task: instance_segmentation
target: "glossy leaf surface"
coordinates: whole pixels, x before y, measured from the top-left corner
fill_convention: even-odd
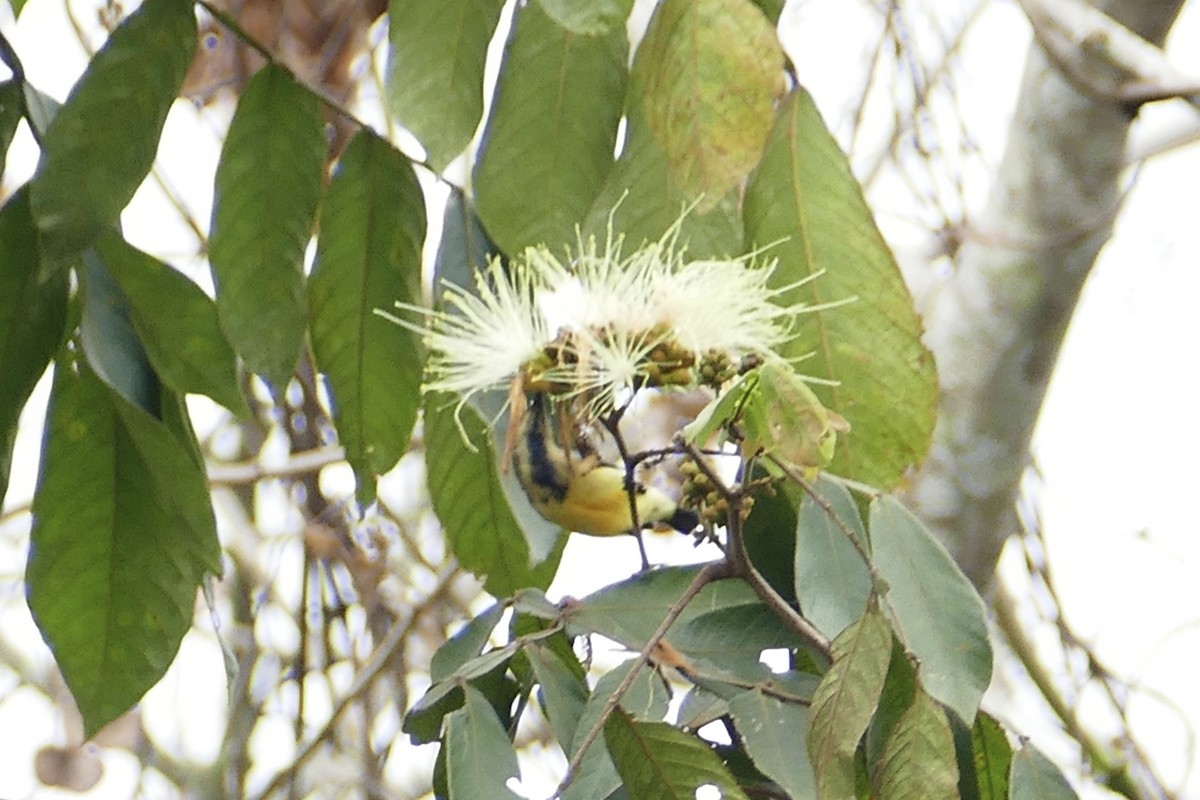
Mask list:
[[[217,294],[217,303],[222,330],[248,367],[279,388],[291,377],[305,335],[307,308],[303,279],[303,259],[313,228],[322,181],[326,146],[317,98],[281,67],[269,65],[254,75],[247,84],[230,127],[217,168],[209,253]]]
[[[840,436],[831,472],[887,489],[895,485],[905,470],[923,459],[931,440],[938,389],[932,357],[920,340],[921,326],[894,258],[879,232],[843,153],[827,130],[809,95],[797,88],[782,105],[762,161],[747,187],[744,208],[747,243],[750,248],[772,245],[767,255],[780,261],[772,281],[781,288],[822,271],[821,276],[783,294],[779,301],[791,305],[853,301],[841,306],[800,315],[784,356],[798,357],[813,353],[797,367],[806,374],[839,382],[834,386],[813,386],[825,406],[846,418],[851,431]]]
[[[575,228],[587,214],[613,161],[613,151],[624,98],[628,43],[623,25],[599,36],[581,36],[560,26],[537,2],[520,7],[505,53],[474,176],[478,211],[494,241],[507,253],[515,255],[528,246],[545,243],[557,255],[563,245],[576,243]]]
[[[41,471],[34,503],[34,521],[26,580],[29,605],[84,718],[87,736],[128,709],[165,673],[192,621],[196,592],[203,575],[220,573],[221,565],[215,526],[202,468],[168,427],[127,402],[95,377],[61,362],[56,369]]]
[[[483,109],[483,79],[487,48],[503,6],[502,0],[392,0],[389,4],[389,57],[386,98],[391,115],[414,134],[426,148],[428,160],[435,169],[442,169],[467,146],[479,122]]]
[[[870,526],[874,562],[888,589],[882,603],[892,620],[899,638],[920,663],[918,675],[921,684],[933,697],[948,706],[965,721],[973,721],[981,698],[991,678],[992,656],[987,629],[985,608],[974,588],[941,545],[917,519],[895,499],[884,495],[871,503]]]
[[[33,216],[43,236],[43,251],[53,260],[80,252],[115,222],[151,168],[168,112],[178,92],[196,46],[196,23],[192,4],[183,0],[146,0],[117,27],[94,57],[43,135],[41,156],[32,186]]]
[[[343,153],[327,193],[314,266],[307,286],[312,346],[319,370],[325,374],[332,396],[338,437],[357,476],[360,502],[374,497],[374,477],[393,468],[407,449],[420,404],[421,343],[418,335],[379,316],[375,309],[391,311],[395,302],[420,303],[421,252],[426,228],[424,198],[411,165],[395,148],[367,130],[356,134]]]

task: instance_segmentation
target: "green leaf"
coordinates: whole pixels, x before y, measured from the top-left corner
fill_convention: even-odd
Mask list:
[[[238,413],[246,412],[246,402],[240,391],[235,354],[219,329],[216,305],[197,285],[168,265],[133,247],[114,232],[102,237],[95,248],[98,256],[118,284],[128,302],[130,317],[139,340],[156,372],[175,393],[200,393]]]
[[[205,472],[205,457],[190,418],[185,396],[168,390],[163,391],[161,407],[161,420],[163,424],[183,446],[187,454],[201,471]]]
[[[718,693],[695,686],[684,696],[676,720],[677,724],[686,729],[697,730],[707,724],[729,714],[729,707],[725,695],[736,696],[737,692],[733,691]],[[729,685],[722,685],[722,689]]]
[[[441,732],[444,716],[463,705],[463,687],[467,682],[487,696],[498,714],[505,714],[518,691],[517,686],[507,675],[510,662],[519,649],[517,645],[510,644],[469,659],[444,679],[432,685],[407,713],[402,726],[403,732],[410,734],[415,744],[426,744],[437,740]]]
[[[435,263],[435,291],[440,288],[436,283],[441,280],[465,288],[475,286],[475,274],[486,266],[497,252],[495,245],[488,237],[471,203],[459,191],[453,191],[447,201],[442,224],[443,231]]]
[[[327,194],[313,271],[307,288],[313,350],[319,368],[326,376],[332,396],[338,436],[358,480],[359,499],[367,503],[374,495],[374,476],[390,470],[407,450],[420,402],[421,337],[375,314],[376,309],[390,310],[395,302],[420,303],[421,252],[426,228],[424,197],[409,161],[381,138],[365,129],[353,137],[342,155]]]
[[[17,113],[12,123],[15,126],[23,114],[36,137],[43,137],[50,123],[61,106],[57,101],[41,92],[23,78],[24,69],[17,55],[6,40],[0,38],[0,63],[4,63],[17,78],[10,85],[15,86],[17,94],[10,99],[16,102],[16,108],[5,108],[0,116],[8,120],[7,114]],[[0,138],[0,144],[4,145],[0,155],[0,176],[3,172],[3,166],[8,145]],[[14,7],[19,9],[23,2]]]
[[[912,704],[917,691],[916,668],[903,648],[894,644],[887,675],[876,712],[870,723],[865,740],[866,767],[868,772],[874,773],[882,759],[885,747],[897,722]]]
[[[165,120],[193,56],[198,37],[192,4],[184,0],[146,0],[116,28],[95,56],[44,134],[40,161],[32,185],[33,216],[43,234],[43,250],[53,259],[82,251],[106,229],[114,225],[153,164]]]
[[[220,554],[204,473],[172,431],[114,393],[89,373],[76,374],[67,363],[58,363],[51,397],[41,471],[33,506],[34,520],[26,579],[29,608],[52,651],[85,721],[85,739],[132,706],[166,671],[192,621],[196,592],[203,575],[220,573]]]
[[[1058,768],[1038,750],[1030,744],[1026,744],[1012,754],[1008,800],[1077,800],[1077,795]]]
[[[782,354],[790,359],[813,353],[800,367],[806,374],[839,382],[835,387],[813,387],[823,404],[848,420],[851,431],[841,436],[830,472],[887,489],[896,485],[905,471],[922,460],[930,444],[939,393],[932,356],[920,341],[921,325],[896,263],[876,226],[845,157],[823,123],[809,95],[799,88],[784,102],[761,163],[747,188],[744,206],[747,240],[749,247],[772,246],[768,254],[781,262],[773,275],[774,286],[784,287],[823,270],[823,275],[782,295],[781,302],[791,306],[852,300],[849,304],[797,316],[793,337]]]
[[[602,35],[616,28],[624,30],[624,23],[629,14],[634,0],[539,0],[540,5],[546,14],[553,18],[558,25],[572,33],[590,36]]]
[[[30,209],[28,190],[22,187],[0,210],[0,249],[5,263],[0,270],[0,375],[4,376],[0,383],[0,502],[5,494],[10,474],[12,452],[22,409],[62,339],[66,320],[68,293],[66,272],[43,270],[37,232]]]
[[[958,787],[958,773],[952,732],[944,710],[924,692],[917,692],[913,702],[896,723],[886,744],[876,778],[877,797],[881,800],[959,800]]]
[[[605,723],[605,741],[614,764],[632,800],[694,800],[698,788],[708,785],[715,786],[724,800],[747,800],[746,796],[726,767],[705,742],[666,723],[658,722],[638,722],[618,708]]]
[[[575,734],[589,697],[589,691],[577,661],[570,663],[563,659],[569,657],[538,641],[525,649],[541,690],[540,696],[545,714],[564,753],[571,752]]]
[[[667,637],[668,642],[688,663],[689,676],[750,683],[769,680],[773,673],[758,660],[765,649],[797,649],[804,642],[763,604],[730,606],[698,614],[673,626]]]
[[[430,677],[432,682],[436,683],[444,680],[465,664],[481,654],[491,635],[504,613],[504,605],[496,603],[475,617],[443,644],[433,655],[430,666]]]
[[[505,785],[508,780],[518,775],[518,765],[515,752],[506,732],[488,701],[478,690],[468,686],[465,691],[464,707],[448,715],[445,739],[447,779],[450,800],[477,800],[481,798],[522,800]]]
[[[984,712],[979,712],[970,731],[971,758],[973,769],[975,797],[979,800],[1007,800],[1009,793],[1009,774],[1012,758],[1012,752],[1007,735],[996,720]],[[972,796],[964,792],[964,798]]]
[[[832,642],[833,662],[814,695],[811,707],[811,725],[807,738],[807,750],[817,778],[818,793],[822,800],[851,799],[855,797],[855,755],[860,740],[876,710],[887,673],[892,649],[892,634],[887,622],[878,611],[871,609]]]
[[[564,630],[564,626],[556,619],[546,620],[536,614],[523,613],[518,607],[515,597],[505,604],[514,612],[509,619],[509,637],[511,641],[521,640],[526,649],[534,645],[545,647],[557,655],[576,677],[583,681],[587,671],[574,651],[573,637],[568,637]],[[534,682],[531,667],[527,675],[530,679],[528,685],[532,686]],[[523,590],[518,595],[527,592],[540,592],[540,590]]]
[[[992,654],[988,638],[985,607],[974,588],[942,546],[899,501],[886,495],[876,498],[870,505],[870,532],[876,569],[889,588],[882,602],[902,643],[919,660],[919,679],[923,688],[969,723],[973,721],[980,699],[991,678]]]
[[[747,752],[757,768],[782,787],[793,800],[816,800],[816,783],[812,767],[806,755],[797,753],[796,743],[805,739],[809,729],[809,709],[797,703],[789,703],[756,690],[745,692],[729,700],[729,709]]]
[[[20,14],[27,1],[28,0],[8,0],[12,8],[14,17],[18,17]]]
[[[669,690],[654,670],[643,667],[618,705],[637,720],[661,720],[668,711],[671,696]],[[578,743],[585,732],[594,725],[613,692],[625,678],[633,663],[632,659],[614,668],[599,679],[580,720],[574,741]]]
[[[419,139],[427,151],[429,163],[436,169],[442,169],[467,146],[476,129],[483,110],[483,77],[487,48],[504,4],[502,0],[392,0],[389,4],[389,60],[386,91],[387,104],[391,115]]]
[[[545,621],[552,621],[557,619],[561,612],[559,606],[550,600],[542,590],[531,588],[518,591],[513,595],[511,605],[515,612]]]
[[[451,682],[443,682],[433,685],[405,715],[401,730],[410,736],[413,743],[418,745],[436,742],[441,737],[443,721],[448,714],[462,707],[464,699],[462,686]],[[503,669],[497,671],[503,673]]]
[[[656,62],[646,46],[641,46],[635,56],[626,103],[626,132],[620,156],[608,175],[582,227],[585,234],[604,240],[610,229],[625,235],[627,245],[635,247],[645,242],[658,241],[677,224],[679,241],[687,246],[689,257],[694,259],[726,257],[744,252],[739,192],[735,190],[706,200],[703,207],[696,207],[701,198],[697,192],[683,189],[672,175],[664,150],[648,127],[642,110],[646,84]],[[651,30],[659,23],[660,15],[656,14],[651,23]],[[691,210],[680,222],[681,213]]]
[[[681,430],[684,441],[691,444],[707,445],[713,437],[717,437],[723,443],[726,439],[723,428],[736,420],[753,392],[757,391],[759,370],[753,370],[745,374],[738,375],[721,389],[718,395],[711,401],[688,423]]]
[[[606,636],[635,651],[639,652],[662,621],[665,612],[680,598],[701,567],[668,567],[639,574],[600,590],[570,606],[563,615],[573,627]],[[703,613],[740,606],[757,606],[761,603],[745,582],[726,580],[708,583],[680,614],[675,624],[675,629]]]
[[[820,477],[812,484],[816,493],[828,503],[836,517],[832,518],[825,508],[807,495],[802,498],[796,534],[795,565],[795,589],[803,614],[830,638],[835,637],[863,614],[872,588],[870,572],[860,553],[848,538],[847,529],[865,552],[869,546],[858,508],[851,494],[842,484],[825,477]]]
[[[642,98],[646,122],[664,151],[671,174],[684,193],[705,196],[700,208],[709,208],[742,181],[758,163],[770,130],[775,101],[784,93],[783,53],[772,26],[750,0],[663,0],[638,51],[645,71]]]
[[[79,336],[87,362],[98,377],[129,402],[156,418],[161,416],[161,385],[133,323],[130,303],[105,263],[94,248],[88,248],[82,255],[83,267],[79,273],[82,296]]]
[[[37,134],[44,137],[49,127],[62,105],[53,98],[40,91],[30,84],[25,82],[23,91],[26,120]]]
[[[582,227],[585,236],[595,236],[602,241],[611,225],[613,230],[624,234],[629,248],[660,240],[692,204],[695,199],[684,194],[673,182],[668,173],[661,149],[649,134],[631,120],[628,124],[627,142],[591,209]],[[724,258],[742,251],[742,227],[737,212],[737,197],[731,192],[709,211],[693,210],[679,223],[679,241],[686,244],[689,259]]]
[[[7,66],[14,76],[23,76],[24,72],[23,68],[17,55],[10,45],[7,39],[0,35],[0,64]]]
[[[580,768],[563,796],[563,800],[591,800],[608,797],[621,788],[621,779],[608,753],[603,736],[599,736],[593,743],[581,762]],[[663,682],[653,669],[643,668],[635,677],[629,689],[621,699],[620,708],[639,720],[661,720],[668,710],[669,696]],[[587,734],[597,723],[605,706],[615,689],[625,678],[633,664],[631,659],[615,668],[600,678],[580,717],[573,739],[571,756]]]
[[[794,564],[796,544],[798,488],[790,483],[775,488],[773,492],[763,492],[755,495],[753,509],[743,524],[743,538],[750,560],[769,583],[788,603],[796,605]],[[758,469],[755,477],[762,477],[766,474]]]
[[[519,7],[500,72],[473,179],[478,211],[490,234],[506,253],[515,254],[534,244],[545,244],[555,251],[576,241],[575,227],[584,219],[611,166],[625,88],[628,41],[623,25],[600,37],[579,36],[560,27],[536,2]]]
[[[281,67],[269,64],[250,79],[237,106],[217,167],[209,249],[221,326],[231,344],[250,369],[281,388],[293,373],[304,336],[307,308],[303,279],[303,257],[312,232],[322,182],[326,145],[317,98]]]
[[[531,563],[530,548],[502,487],[489,429],[474,409],[468,406],[458,409],[456,397],[443,394],[427,395],[424,408],[427,479],[433,508],[442,523],[450,546],[463,567],[485,578],[484,588],[494,596],[505,597],[524,587],[546,588],[553,578],[565,541],[564,536],[546,560],[536,565]],[[475,449],[471,449],[463,440],[455,415],[460,416],[462,427]]]
[[[696,685],[685,697],[675,723],[684,728],[696,730],[706,724],[730,713],[729,701],[748,690],[761,691],[767,696],[782,702],[798,704],[808,707],[820,682],[820,677],[813,673],[791,670],[775,673],[767,672],[765,677],[751,678],[747,669],[747,678],[734,677],[728,680],[710,677],[702,672],[688,673],[687,677]]]
[[[0,82],[0,177],[4,173],[7,152],[24,113],[22,98],[21,86],[15,80]]]
[[[447,784],[446,769],[446,758],[447,752],[445,747],[438,747],[435,759],[431,778],[431,782],[435,800],[444,800],[449,797],[449,792]]]

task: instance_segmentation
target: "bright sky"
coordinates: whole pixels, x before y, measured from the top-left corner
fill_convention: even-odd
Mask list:
[[[1200,338],[1200,318],[1193,307],[1200,294],[1200,228],[1195,223],[1195,187],[1200,185],[1200,150],[1193,146],[1156,157],[1140,170],[1111,242],[1102,253],[1069,332],[1037,432],[1035,452],[1045,480],[1037,491],[1051,561],[1069,623],[1112,669],[1172,699],[1178,714],[1154,700],[1134,701],[1129,715],[1168,786],[1179,786],[1188,774],[1187,725],[1200,725],[1200,686],[1193,675],[1200,646],[1200,528],[1192,514],[1200,473],[1193,454],[1200,451],[1200,420],[1194,408],[1200,381],[1192,352]],[[948,168],[964,176],[967,208],[978,209],[1000,153],[1030,31],[1012,3],[988,3],[956,66],[959,112],[972,133],[979,156],[949,156]],[[877,15],[845,0],[794,2],[783,22],[792,58],[833,129],[847,145],[848,119],[859,94]],[[212,758],[225,690],[220,656],[210,635],[191,634],[170,674],[143,703],[147,724],[162,741],[176,741],[184,756],[202,761]],[[64,739],[61,724],[36,692],[17,689],[13,675],[0,670],[0,798],[23,798],[32,794],[31,756],[43,742]],[[16,46],[33,82],[61,100],[86,61],[77,48],[46,43],[72,41],[59,1],[31,0],[18,26],[0,2],[0,25]],[[176,104],[160,154],[167,172],[202,220],[208,219],[212,177],[227,111],[197,114],[185,103]],[[18,583],[27,547],[26,522],[0,528],[0,647],[14,647],[34,669],[44,669],[49,657],[27,614]],[[578,596],[636,568],[632,541],[617,543],[575,537],[555,589]],[[917,215],[893,173],[883,172],[871,188],[881,224],[904,261],[927,249],[927,216]],[[194,251],[194,240],[153,190],[141,193],[124,219],[134,243],[170,257]],[[1062,764],[1077,758],[1024,687],[1005,685],[990,696],[993,708]],[[1171,53],[1179,68],[1200,76],[1200,30],[1200,16],[1191,4],[1174,31]],[[39,432],[29,424],[22,433],[7,508],[26,503],[32,491]],[[885,84],[866,114],[866,131],[855,152],[855,168],[868,170],[881,143],[872,140],[892,111]],[[92,797],[129,797],[137,770],[132,758],[105,751],[106,776]],[[26,140],[11,151],[6,185],[11,187],[31,173],[36,155]],[[286,762],[291,753],[254,742],[261,779]],[[697,558],[697,551],[663,552],[664,540],[651,537],[652,559]],[[552,777],[532,765],[525,784],[537,794]],[[207,282],[207,269],[200,261],[175,261],[193,278]],[[933,178],[928,190],[952,203],[956,194]],[[1166,113],[1144,115],[1146,129],[1165,124]],[[1182,796],[1200,796],[1200,778],[1192,776]],[[1004,575],[1020,574],[1011,549],[1004,564]],[[285,562],[298,554],[284,550],[278,575],[295,574]],[[924,12],[914,13],[916,42],[930,32],[920,26]],[[940,141],[952,141],[953,130],[935,126]],[[1086,709],[1097,705],[1086,693],[1078,702]],[[605,562],[615,564],[612,574],[594,569]],[[428,748],[405,757],[429,760]],[[291,741],[287,728],[276,739]]]

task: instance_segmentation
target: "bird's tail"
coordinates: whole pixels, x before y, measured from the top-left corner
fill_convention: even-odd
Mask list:
[[[682,533],[689,534],[700,526],[700,520],[697,514],[693,511],[679,507],[669,519],[665,521],[667,525]]]

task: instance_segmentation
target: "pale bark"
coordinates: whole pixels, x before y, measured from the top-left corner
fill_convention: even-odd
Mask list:
[[[1145,78],[1104,48],[1118,37],[1079,36],[1077,60],[1064,55],[1062,35],[1047,36],[1045,12],[1070,11],[1072,3],[1028,0],[1026,7],[1054,56],[1034,37],[1005,153],[985,210],[971,223],[952,275],[925,300],[927,343],[936,355],[943,394],[932,454],[911,485],[908,499],[980,589],[988,589],[1003,543],[1015,529],[1014,504],[1020,478],[1027,465],[1031,435],[1069,319],[1089,271],[1110,234],[1122,197],[1126,142],[1135,109],[1113,87],[1135,86]],[[1118,0],[1097,5],[1109,16],[1150,42],[1161,45],[1183,0]]]

